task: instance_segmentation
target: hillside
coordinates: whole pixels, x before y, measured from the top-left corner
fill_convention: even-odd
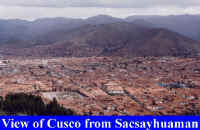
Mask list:
[[[200,44],[196,41],[166,29],[160,28],[153,28],[145,27],[138,25],[130,23],[122,22],[117,23],[93,25],[88,24],[64,33],[62,31],[58,31],[54,37],[58,37],[55,43],[34,45],[29,47],[19,48],[17,49],[13,47],[4,47],[8,49],[5,53],[8,55],[27,56],[54,56],[58,57],[63,56],[74,56],[78,57],[99,56],[184,56],[193,55],[199,53],[200,49]]]
[[[154,15],[156,16],[131,16],[127,18],[126,19],[127,22],[134,22],[138,20],[139,19],[141,19],[154,25],[154,27],[162,28],[166,28],[170,30],[174,31],[183,35],[191,38],[195,40],[200,40],[200,33],[199,29],[200,25],[200,16],[198,15],[176,15],[162,16],[158,16]]]

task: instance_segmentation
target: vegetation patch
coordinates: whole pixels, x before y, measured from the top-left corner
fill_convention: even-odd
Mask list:
[[[3,100],[3,97],[0,97],[0,110],[2,113],[2,115],[41,115],[52,115],[50,116],[59,115],[76,115],[75,112],[70,109],[67,109],[62,106],[60,106],[57,102],[55,98],[50,103],[46,104],[45,104],[40,96],[30,95],[22,93],[19,93],[15,94],[8,94]]]

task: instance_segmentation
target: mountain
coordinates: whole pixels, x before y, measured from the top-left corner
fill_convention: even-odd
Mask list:
[[[19,42],[17,41],[23,41],[27,43],[28,44],[46,44],[53,43],[56,41],[55,37],[53,37],[56,33],[57,32],[62,32],[64,33],[72,29],[77,28],[85,24],[85,22],[81,19],[77,19],[57,18],[42,18],[44,19],[40,19],[33,21],[11,20],[0,20],[0,30],[1,28],[0,35],[0,44],[15,44]]]
[[[183,56],[194,55],[200,52],[200,44],[196,41],[179,34],[163,28],[152,28],[146,27],[131,23],[123,22],[117,23],[93,25],[88,24],[72,30],[66,33],[62,33],[64,37],[61,38],[53,44],[37,45],[29,47],[17,49],[15,48],[9,48],[6,52],[7,55],[30,56],[54,56],[58,57],[63,56],[67,56],[71,57],[74,56],[78,57],[99,56],[130,56],[128,57],[137,56]]]
[[[115,18],[111,16],[105,15],[96,15],[98,16],[88,17],[90,18],[86,19],[86,23],[89,24],[96,24],[94,25],[101,24],[107,24],[112,23],[123,22],[124,20],[123,19]]]
[[[166,28],[170,30],[174,31],[183,35],[191,38],[195,40],[200,40],[200,15],[176,15],[162,16],[158,16],[154,15],[156,16],[131,16],[127,18],[126,19],[127,22],[133,22],[138,20],[139,19],[143,19],[145,21],[150,23],[154,25],[154,27],[161,28]]]
[[[19,39],[22,40],[26,40],[26,36],[27,36],[26,34],[28,22],[23,20],[14,19],[12,20],[0,20],[0,44],[14,40],[14,41]]]
[[[18,20],[20,19],[2,20],[0,18],[0,44],[14,44],[19,43],[17,44],[22,44],[21,41],[24,43],[31,44],[46,44],[53,43],[60,39],[66,33],[73,29],[78,28],[84,25],[91,24],[95,25],[97,24],[101,24],[114,23],[123,21],[123,20],[109,16],[104,15],[101,15],[97,16],[91,17],[87,19],[80,19],[64,18],[60,17],[54,18],[44,18],[38,19],[34,21]],[[59,38],[57,33],[59,33],[60,37]],[[22,45],[25,46],[27,45]]]
[[[137,25],[146,27],[151,28],[156,28],[157,26],[149,22],[144,20],[145,19],[138,19],[134,20],[129,22],[129,21],[126,22],[132,23]]]
[[[88,24],[95,25],[104,24],[108,24],[122,22],[128,22],[136,24],[142,26],[153,28],[165,28],[181,34],[192,39],[196,40],[200,40],[200,28],[199,30],[200,16],[198,15],[180,15],[172,16],[174,15],[168,16],[131,16],[125,19],[120,19],[105,15],[100,15],[92,17],[86,19],[77,19],[57,17],[58,18],[44,18],[38,19],[34,21],[29,21],[17,19],[6,20],[0,19],[0,44],[14,44],[22,42],[33,45],[38,44],[45,44],[54,43],[66,35],[64,34],[72,30]],[[59,38],[57,33],[61,36]]]
[[[83,19],[59,18],[44,18],[33,21],[28,21],[16,19],[10,20],[4,20],[0,19],[0,52],[5,55],[20,56],[78,56],[76,57],[85,56],[156,56],[178,56],[193,55],[199,53],[200,47],[199,40],[198,42],[200,32],[198,28],[199,20],[200,20],[198,15],[161,16],[133,16],[126,19],[120,19],[105,15],[101,15]]]

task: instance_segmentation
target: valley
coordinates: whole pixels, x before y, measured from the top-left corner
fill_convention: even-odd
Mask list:
[[[173,57],[136,57],[132,58],[110,57],[89,57],[85,58],[47,58],[40,59],[36,58],[32,59],[20,58],[12,58],[1,60],[0,69],[0,78],[1,82],[0,87],[0,96],[4,96],[10,93],[26,93],[41,96],[45,102],[49,102],[54,98],[56,98],[59,104],[74,111],[80,115],[184,115],[199,114],[200,103],[199,91],[200,93],[200,72],[199,68],[200,58],[198,57],[189,58]]]
[[[6,108],[13,104],[17,106],[22,102],[27,102],[21,97],[27,97],[34,95],[29,99],[37,105],[38,103],[34,96],[40,96],[46,105],[40,102],[42,110],[34,111],[31,106],[22,106],[26,112],[18,110],[16,114],[49,114],[54,115],[58,114],[75,115],[200,115],[200,45],[198,23],[199,25],[200,15],[152,16],[132,16],[122,19],[104,15],[100,15],[83,19],[61,18],[43,18],[31,21],[16,19],[0,19],[0,96],[4,97],[2,101],[7,102],[3,104],[2,113],[13,113]],[[13,101],[14,95],[7,96],[7,101],[5,97],[10,93],[19,94],[18,102]],[[55,106],[59,111],[49,110]]]

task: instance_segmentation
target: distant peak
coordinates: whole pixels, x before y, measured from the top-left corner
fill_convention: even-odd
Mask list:
[[[100,17],[107,17],[114,18],[112,16],[100,14],[101,15],[94,16],[89,18]]]

